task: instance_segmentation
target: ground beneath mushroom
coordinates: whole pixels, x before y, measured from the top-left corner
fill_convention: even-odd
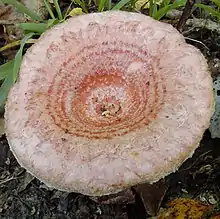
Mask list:
[[[146,219],[146,214],[143,205],[137,196],[135,204],[123,205],[110,205],[98,204],[87,197],[79,194],[62,192],[55,190],[51,190],[29,174],[22,168],[18,164],[9,149],[5,136],[0,137],[0,219],[28,218],[39,219],[53,218],[90,219]],[[163,201],[162,206],[166,205],[167,201],[179,197],[187,197],[201,200],[211,204],[216,203],[220,197],[220,139],[211,139],[208,130],[204,135],[200,146],[197,150],[193,157],[183,164],[178,172],[169,176],[170,180],[170,186]]]
[[[146,214],[143,205],[137,196],[135,204],[123,205],[110,205],[98,204],[87,197],[82,195],[73,193],[69,194],[55,190],[51,190],[29,174],[22,168],[18,164],[9,149],[5,136],[0,137],[0,219],[28,218],[39,219],[53,218],[90,219],[146,219]],[[162,203],[162,207],[166,205],[167,201],[179,197],[187,197],[201,200],[211,204],[216,203],[220,197],[220,139],[211,139],[208,130],[205,134],[200,146],[197,150],[193,157],[183,164],[178,172],[169,176],[170,180],[170,186]]]

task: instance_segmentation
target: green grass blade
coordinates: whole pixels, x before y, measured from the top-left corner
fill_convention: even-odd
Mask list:
[[[149,15],[152,17],[154,17],[154,15],[157,11],[157,7],[156,0],[150,0],[149,5],[150,5],[149,8]]]
[[[0,52],[2,52],[3,51],[14,47],[20,45],[21,41],[22,40],[16,40],[18,41],[14,41],[10,43],[9,43],[4,46],[0,48]],[[33,44],[36,42],[36,39],[31,39],[27,41],[26,42],[26,43]]]
[[[59,5],[58,0],[53,0],[55,7],[59,20],[62,20],[63,18],[63,16]]]
[[[41,33],[45,32],[45,31],[47,28],[47,24],[43,23],[19,23],[18,25],[22,30],[32,32]]]
[[[98,11],[101,12],[104,10],[105,6],[107,1],[105,0],[99,0]]]
[[[57,24],[60,23],[60,20],[56,19],[51,19],[47,20],[46,26],[47,24],[47,29],[48,29]]]
[[[216,16],[219,20],[220,18],[220,12],[219,12],[215,10],[209,6],[208,6],[201,4],[196,4],[194,5],[208,12],[213,16]]]
[[[157,20],[159,20],[171,10],[184,6],[185,6],[186,2],[186,0],[182,0],[180,1],[176,1],[172,4],[166,6],[158,10],[157,12],[153,14],[153,18]]]
[[[119,10],[131,1],[132,0],[122,0],[116,4],[112,9],[113,10]]]
[[[15,57],[16,58],[11,61],[10,61],[7,63],[0,66],[0,78],[4,80],[1,86],[0,91],[0,107],[3,107],[8,95],[8,93],[10,90],[10,89],[16,81],[18,76],[19,71],[22,59],[22,54],[25,43],[36,33],[30,33],[26,35],[21,41],[20,49],[18,51]]]
[[[111,10],[112,8],[112,0],[108,0],[108,10]]]
[[[39,21],[42,20],[38,14],[24,6],[22,3],[16,0],[1,0],[3,3],[13,5],[18,11],[27,15],[30,17],[31,17],[31,19]]]
[[[5,102],[7,98],[9,92],[14,83],[13,81],[12,70],[11,70],[8,75],[3,82],[0,89],[0,107],[4,107]]]
[[[220,8],[220,0],[210,0],[215,3],[218,8]]]
[[[157,13],[158,9],[157,8],[157,4],[156,0],[154,0],[153,14]]]
[[[14,64],[14,60],[12,60],[0,66],[0,80],[2,80],[6,78],[10,73],[11,72],[12,72]]]
[[[17,53],[16,53],[14,66],[13,69],[13,80],[14,82],[18,79],[17,78],[19,71],[22,60],[22,54],[24,46],[25,45],[27,40],[31,38],[35,33],[30,33],[28,34],[22,39],[20,47]]]
[[[14,84],[13,79],[13,69],[15,61],[14,59],[0,66],[0,71],[1,79],[5,79],[4,80],[1,86],[0,91],[0,107],[4,107],[4,105],[8,95],[8,93],[13,84]],[[5,78],[3,78],[3,75],[5,75]]]
[[[56,19],[54,14],[51,8],[50,3],[46,0],[44,0],[44,3],[47,10],[50,15],[50,16],[52,19]]]
[[[161,4],[160,3],[159,8],[162,8],[170,4],[171,0],[163,0]]]
[[[150,0],[149,3],[149,16],[151,16],[152,18],[153,14],[153,0]]]
[[[131,8],[132,10],[135,9],[135,5],[137,0],[131,0]]]

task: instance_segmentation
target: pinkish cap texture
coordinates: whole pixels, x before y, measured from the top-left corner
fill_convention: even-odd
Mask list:
[[[133,185],[146,182],[152,183],[173,172],[188,158],[193,154],[204,132],[208,127],[213,108],[212,80],[208,70],[206,61],[200,51],[192,46],[185,43],[184,38],[177,30],[170,25],[156,21],[142,14],[118,11],[101,12],[71,18],[65,22],[56,26],[42,35],[38,41],[25,54],[20,71],[19,79],[10,92],[6,106],[5,118],[6,122],[6,132],[10,147],[21,166],[48,185],[57,189],[89,195],[99,196],[118,192]]]

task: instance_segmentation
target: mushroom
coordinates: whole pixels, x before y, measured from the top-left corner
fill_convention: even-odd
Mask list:
[[[5,123],[6,133],[10,148],[21,166],[50,187],[69,192],[75,192],[91,196],[101,196],[116,193],[135,185],[147,182],[153,183],[177,170],[182,163],[192,155],[199,144],[204,132],[209,126],[211,116],[213,112],[213,102],[212,80],[208,69],[206,60],[198,49],[186,43],[183,36],[172,26],[155,20],[142,14],[130,12],[116,11],[101,12],[73,17],[45,32],[39,39],[25,54],[21,66],[18,80],[10,91],[5,109]]]

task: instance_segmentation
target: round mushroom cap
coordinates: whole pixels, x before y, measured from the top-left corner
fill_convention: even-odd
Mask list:
[[[118,192],[133,185],[146,182],[152,183],[177,170],[182,163],[193,154],[209,124],[213,109],[213,100],[212,81],[205,59],[199,50],[185,42],[184,37],[172,26],[155,20],[147,16],[137,13],[117,11],[99,12],[71,18],[47,31],[39,39],[25,54],[21,66],[18,80],[9,93],[5,114],[7,138],[11,149],[20,164],[36,177],[49,186],[63,191],[76,192],[92,196],[100,196]]]

